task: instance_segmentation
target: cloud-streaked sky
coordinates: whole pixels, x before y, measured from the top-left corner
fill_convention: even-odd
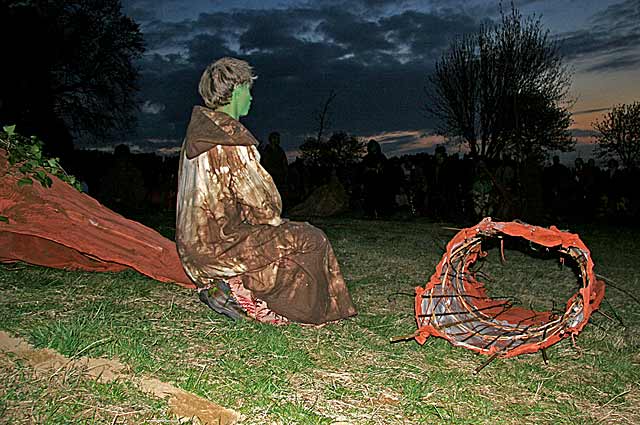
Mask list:
[[[332,90],[338,93],[330,108],[330,128],[365,137],[377,136],[388,154],[408,153],[432,146],[435,139],[430,135],[433,123],[421,109],[428,100],[424,93],[425,82],[436,61],[454,37],[477,30],[481,23],[498,19],[498,0],[399,0],[316,1],[248,0],[231,1],[211,0],[123,0],[124,11],[140,24],[148,50],[140,62],[141,80],[139,126],[129,142],[139,146],[153,146],[161,139],[164,150],[180,145],[192,107],[200,102],[197,85],[201,72],[211,61],[224,56],[234,56],[250,61],[259,77],[254,86],[252,111],[243,121],[258,138],[265,139],[271,130],[281,131],[284,148],[293,151],[306,135],[317,131],[316,114]],[[571,93],[577,100],[573,108],[576,132],[587,136],[592,122],[613,105],[640,100],[640,0],[522,0],[514,2],[524,15],[536,14],[562,46],[567,62],[573,67],[574,75]]]

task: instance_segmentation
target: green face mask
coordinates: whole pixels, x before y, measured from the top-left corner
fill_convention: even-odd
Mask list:
[[[232,103],[236,102],[235,103],[237,113],[239,117],[247,115],[250,109],[252,98],[249,87],[248,85],[240,85],[235,88],[232,95]]]

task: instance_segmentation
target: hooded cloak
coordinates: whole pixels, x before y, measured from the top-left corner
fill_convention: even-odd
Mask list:
[[[240,122],[224,113],[196,106],[193,111],[181,153],[177,207],[176,244],[185,271],[198,286],[213,284],[217,280],[239,276],[244,287],[276,313],[296,322],[318,324],[345,318],[357,314],[355,310],[330,243],[323,232],[307,223],[293,222],[281,219],[281,199],[273,180],[260,164],[256,140]]]

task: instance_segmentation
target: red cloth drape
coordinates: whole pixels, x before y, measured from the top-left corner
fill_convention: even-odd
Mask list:
[[[184,271],[176,250],[175,243],[142,224],[128,219],[110,210],[91,197],[82,193],[54,176],[52,187],[46,188],[36,181],[30,185],[18,186],[17,181],[25,176],[9,165],[5,152],[0,149],[0,215],[8,218],[8,222],[0,221],[0,262],[22,261],[27,263],[58,268],[97,271],[119,271],[129,268],[162,282],[172,282],[188,288],[196,288]]]

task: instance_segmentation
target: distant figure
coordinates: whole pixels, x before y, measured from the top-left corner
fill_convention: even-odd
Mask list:
[[[572,182],[570,192],[571,200],[575,207],[572,212],[572,216],[578,219],[584,219],[587,214],[586,197],[586,186],[585,182],[587,177],[586,173],[587,169],[582,158],[578,156],[574,161],[574,167],[571,171],[572,175]]]
[[[382,152],[379,143],[371,138],[367,145],[367,154],[363,157],[362,164],[362,178],[365,214],[369,217],[376,218],[385,215],[389,209],[387,195],[387,185],[385,181],[385,173],[387,158]]]
[[[617,160],[612,158],[607,163],[607,168],[604,177],[604,182],[606,205],[606,211],[608,215],[615,216],[621,216],[626,214],[628,206],[628,199],[626,195],[628,191],[627,184],[623,171],[619,168],[619,164]]]
[[[87,182],[83,179],[81,179],[80,182],[81,191],[82,193],[89,194],[89,187]]]
[[[267,150],[268,145],[269,144],[262,139],[261,138],[258,142],[258,144],[257,149],[262,158],[264,155],[266,148]]]
[[[502,159],[499,163],[495,171],[495,181],[493,181],[496,191],[496,207],[495,216],[503,220],[511,220],[520,215],[517,206],[520,195],[517,189],[517,184],[516,167],[515,162],[507,155],[503,155]]]
[[[533,222],[539,221],[545,216],[544,205],[544,185],[543,187],[544,171],[543,166],[537,161],[535,157],[530,155],[526,158],[524,163],[520,168],[520,172],[522,188],[522,205],[521,209],[524,221]]]
[[[102,181],[102,197],[106,205],[121,213],[125,213],[140,208],[145,197],[145,191],[143,175],[140,169],[136,166],[134,162],[128,146],[123,143],[115,147],[113,156],[114,162],[104,175]]]
[[[598,213],[599,202],[601,198],[600,177],[600,169],[596,164],[594,159],[590,158],[584,168],[581,183],[584,187],[583,191],[585,194],[585,209],[584,216],[589,220],[596,216],[597,211]]]
[[[304,162],[299,156],[289,165],[288,178],[288,198],[290,205],[296,205],[304,200],[308,196],[307,173],[306,167]]]
[[[427,211],[426,206],[426,196],[428,189],[428,183],[422,165],[419,161],[412,161],[410,160],[408,164],[409,166],[408,192],[410,197],[410,202],[413,213],[420,216],[425,215]]]
[[[449,207],[446,202],[448,197],[447,190],[448,185],[447,178],[448,171],[447,168],[447,152],[444,146],[440,145],[435,148],[433,163],[429,170],[427,186],[429,187],[428,198],[429,211],[433,218],[440,220],[446,218],[449,212]]]
[[[266,169],[273,179],[279,191],[286,198],[288,171],[288,163],[286,155],[280,144],[280,132],[270,132],[268,139],[269,141],[263,150],[260,162],[262,166]]]
[[[496,203],[495,201],[496,195],[490,172],[484,160],[478,159],[475,164],[474,175],[471,191],[471,197],[473,205],[473,210],[477,218],[487,217],[493,215]]]
[[[546,207],[551,210],[552,219],[557,219],[566,216],[569,204],[568,193],[572,183],[571,176],[569,169],[561,163],[558,154],[552,157],[552,165],[546,168],[544,173],[545,199]]]

